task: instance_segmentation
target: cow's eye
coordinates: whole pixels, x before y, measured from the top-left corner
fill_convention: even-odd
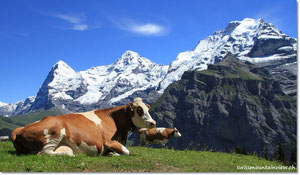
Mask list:
[[[143,116],[144,112],[142,108],[142,107],[139,106],[139,108],[138,106],[136,111],[139,116]]]

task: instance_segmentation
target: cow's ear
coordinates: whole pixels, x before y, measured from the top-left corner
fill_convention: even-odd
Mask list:
[[[145,105],[148,107],[149,111],[150,109],[150,105],[148,104]]]
[[[131,103],[129,103],[130,110],[133,111],[134,111],[134,105],[132,101]]]

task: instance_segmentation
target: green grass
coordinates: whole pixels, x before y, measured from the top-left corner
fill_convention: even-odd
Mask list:
[[[33,112],[28,113],[24,115],[17,116],[13,116],[9,118],[15,123],[21,125],[21,124],[26,125],[39,120],[46,116],[54,116],[62,114],[62,113],[59,109],[53,108],[52,108],[48,110],[41,110]]]
[[[216,76],[217,75],[213,70],[205,69],[207,70],[198,71],[202,74],[204,74],[210,76]]]
[[[35,155],[16,155],[13,146],[11,142],[2,142],[0,145],[0,171],[3,172],[253,172],[253,170],[249,171],[245,170],[238,170],[236,166],[264,166],[279,167],[284,165],[274,161],[269,161],[253,156],[248,156],[237,154],[231,154],[215,152],[189,151],[188,150],[180,151],[168,149],[158,149],[139,147],[128,147],[132,154],[129,156],[107,157],[102,156],[98,157],[90,157],[83,155],[78,155],[74,157],[63,156]],[[269,172],[281,172],[284,170],[269,170]],[[296,172],[296,168],[288,171]],[[261,172],[263,170],[256,170],[257,172]]]
[[[0,129],[5,128],[12,130],[16,128],[16,127],[20,127],[14,123],[9,119],[11,118],[7,118],[0,116]]]
[[[238,78],[246,80],[263,80],[260,76],[251,72],[245,68],[240,67],[238,66],[234,66],[231,71],[225,70],[227,69],[221,70],[210,70],[210,69],[199,71],[202,75],[203,74],[210,76],[221,77],[227,78],[234,79]]]

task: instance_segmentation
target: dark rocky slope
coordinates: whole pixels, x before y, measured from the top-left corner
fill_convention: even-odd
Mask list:
[[[271,157],[276,150],[279,144],[283,144],[287,157],[296,146],[296,99],[285,94],[280,85],[266,69],[259,67],[247,62],[242,62],[229,53],[220,63],[213,65],[209,65],[207,70],[201,71],[189,71],[185,72],[181,79],[168,86],[164,93],[152,107],[151,111],[152,117],[157,121],[158,126],[169,127],[171,128],[176,127],[182,133],[182,137],[178,139],[173,139],[167,144],[176,149],[211,149],[215,151],[221,151],[230,152],[239,147],[246,150],[250,153],[256,153],[263,156],[265,150]]]

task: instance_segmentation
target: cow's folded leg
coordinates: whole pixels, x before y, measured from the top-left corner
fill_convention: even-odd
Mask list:
[[[119,154],[128,155],[130,154],[129,150],[124,146],[117,141],[113,140],[109,140],[111,141],[105,141],[104,146],[108,149],[112,151],[114,151]]]
[[[69,147],[67,146],[61,146],[55,149],[55,150],[50,148],[46,149],[44,149],[43,151],[36,153],[39,155],[43,154],[54,155],[63,155],[74,156],[73,150]]]
[[[121,155],[115,152],[110,152],[106,155],[110,157],[113,156],[119,156]]]
[[[74,156],[73,151],[69,146],[60,146],[56,149],[55,149],[54,153],[59,155],[63,155]]]

